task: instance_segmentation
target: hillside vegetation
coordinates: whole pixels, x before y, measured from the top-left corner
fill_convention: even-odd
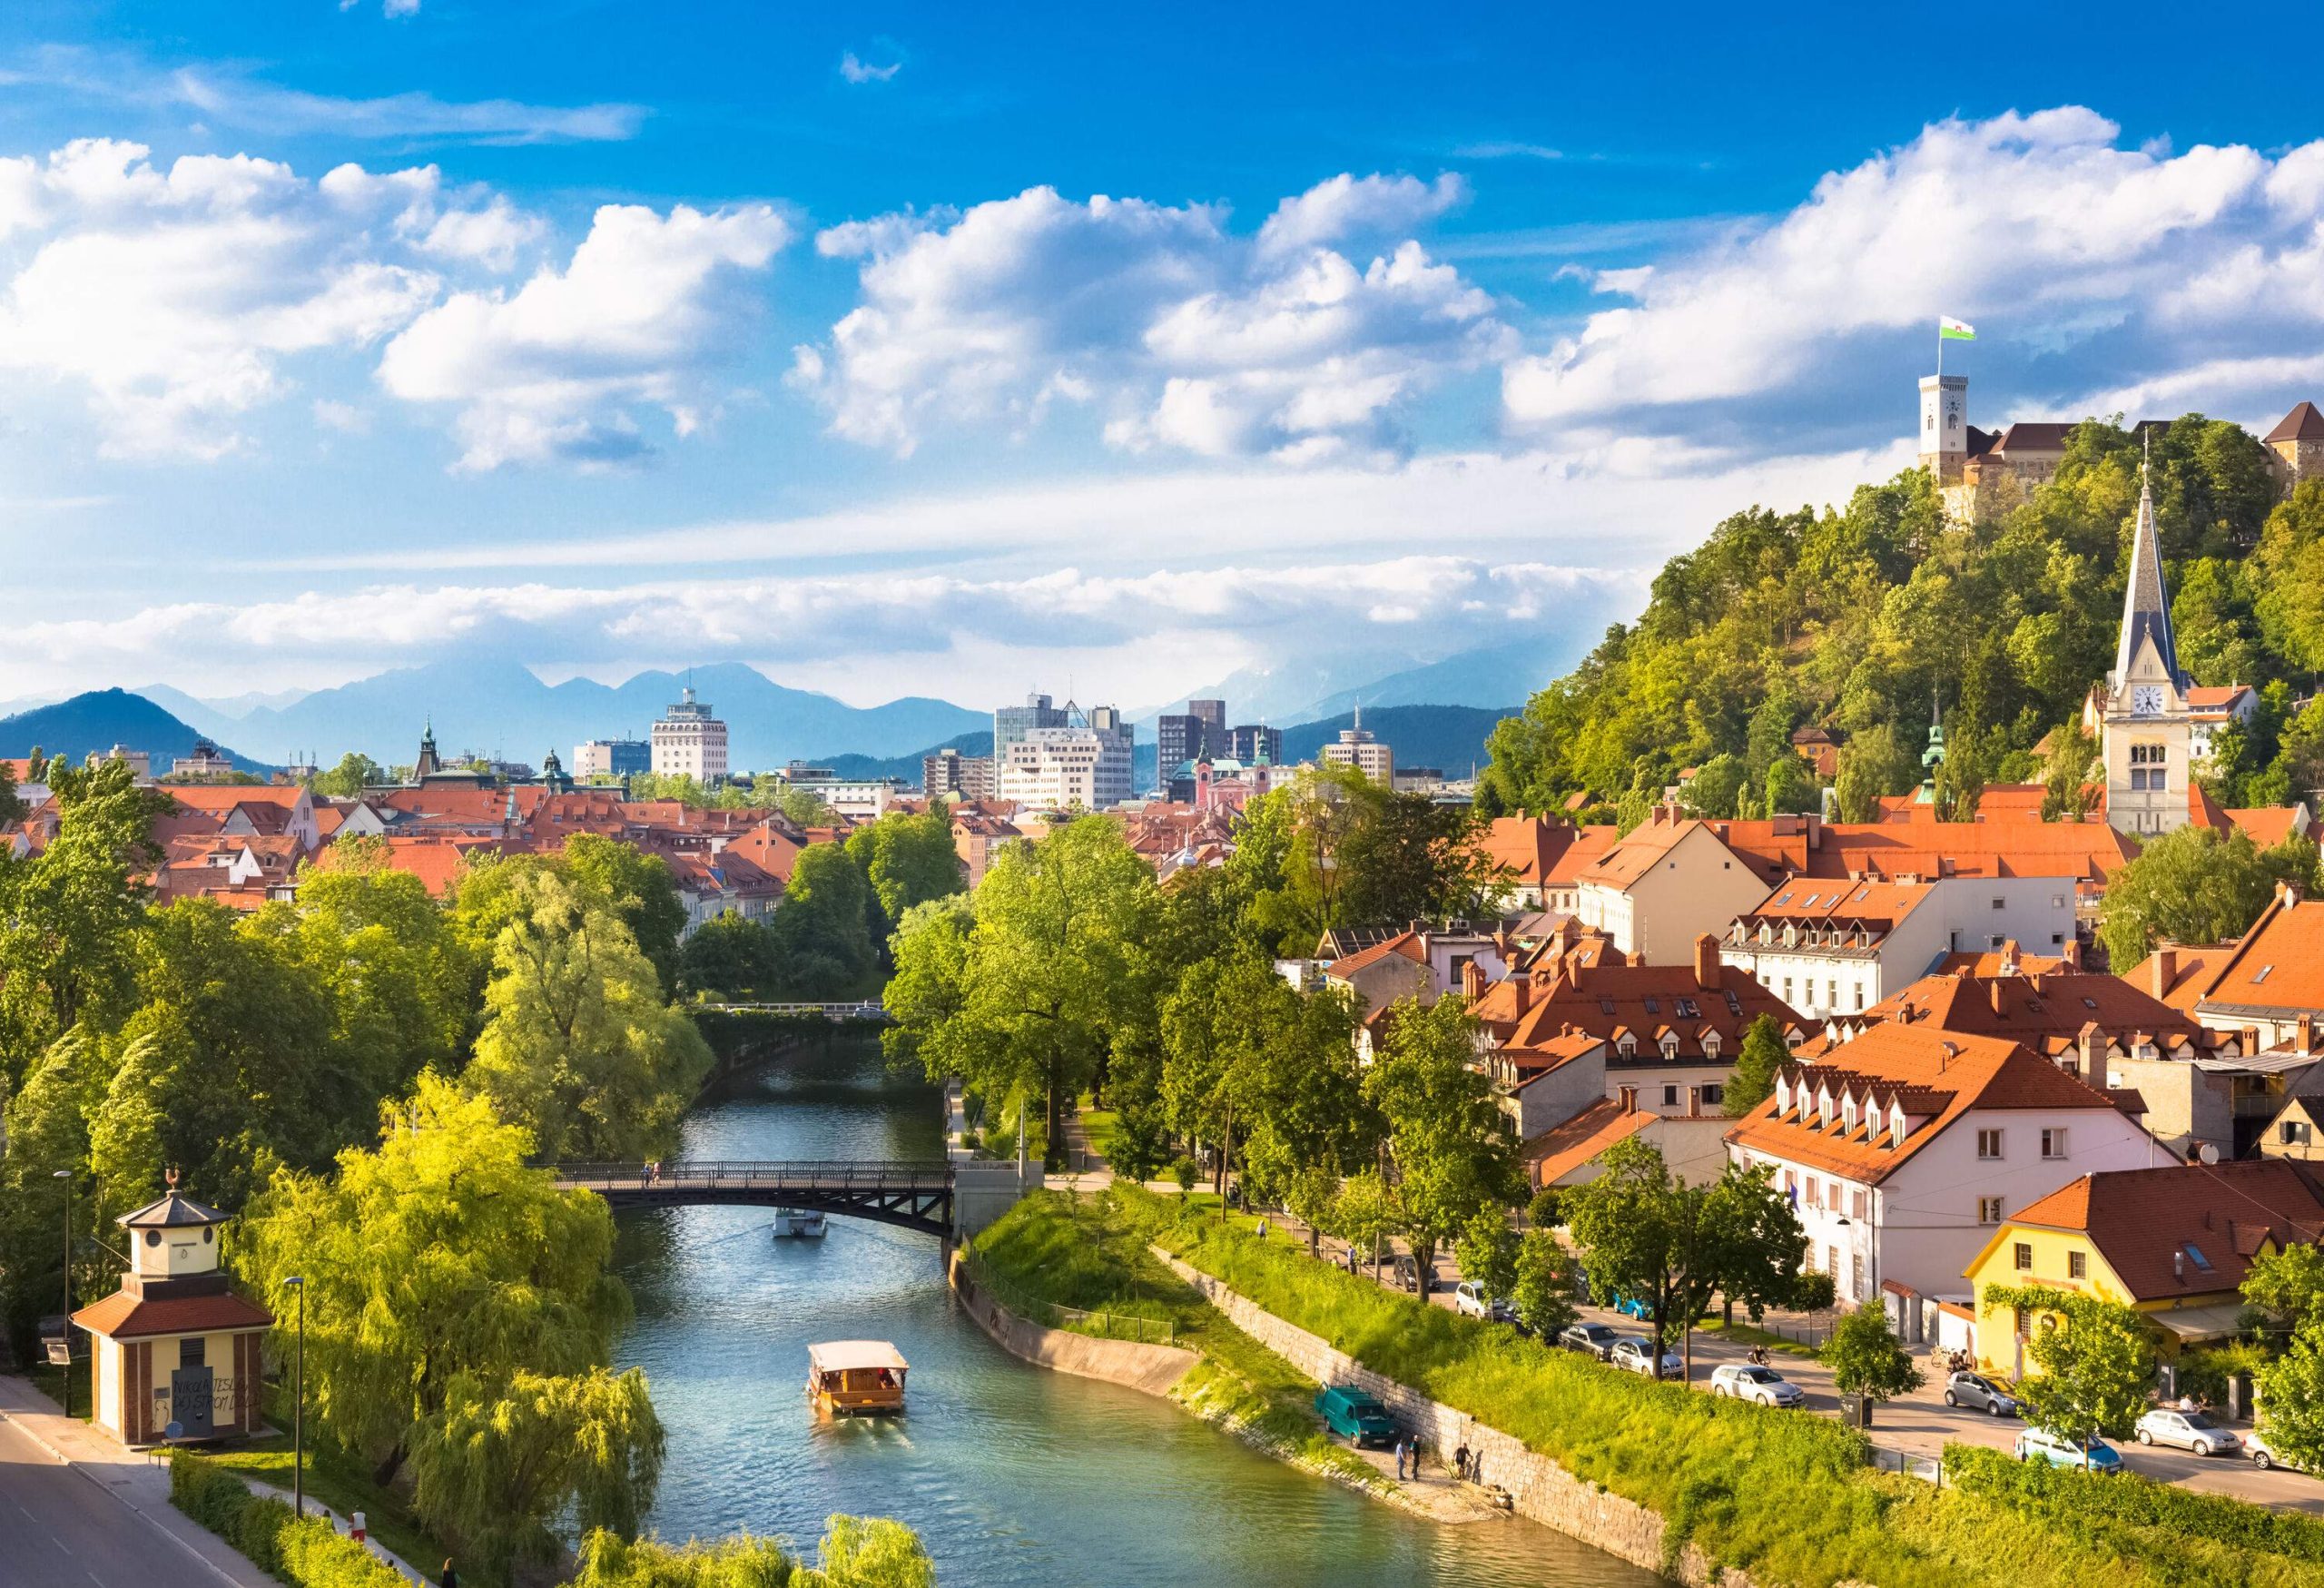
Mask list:
[[[1657,789],[1690,764],[1712,774],[1712,815],[1814,807],[1817,791],[1794,770],[1787,737],[1799,725],[1823,725],[1846,736],[1840,782],[1843,814],[1860,817],[1872,797],[1913,786],[1933,705],[1943,714],[1953,777],[1965,787],[2042,776],[2034,746],[2078,714],[2084,694],[2111,667],[2139,494],[2140,442],[2118,423],[2090,419],[2076,428],[2057,476],[2004,518],[1972,528],[1948,523],[1931,478],[1919,468],[1857,490],[1842,509],[1746,510],[1720,523],[1698,550],[1670,559],[1655,579],[1648,609],[1496,729],[1481,804],[1489,811],[1551,809],[1579,789],[1610,805],[1632,790]],[[2152,432],[2154,497],[2181,663],[2198,684],[2262,686],[2263,706],[2249,732],[2230,731],[2214,753],[2213,791],[2229,804],[2281,804],[2324,783],[2324,712],[2290,720],[2290,701],[2309,692],[2324,659],[2324,482],[2310,482],[2282,501],[2260,442],[2236,425],[2191,414]]]

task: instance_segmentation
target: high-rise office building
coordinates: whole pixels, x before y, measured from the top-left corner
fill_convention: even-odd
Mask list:
[[[1165,785],[1184,767],[1201,757],[1204,753],[1204,721],[1190,714],[1166,714],[1157,718],[1157,777]]]
[[[585,782],[596,777],[622,778],[652,771],[652,749],[648,742],[631,739],[602,739],[576,745],[572,776]]]
[[[1254,764],[1263,759],[1274,764],[1281,764],[1283,761],[1284,734],[1282,729],[1260,725],[1239,725],[1226,731],[1224,754],[1246,764]]]
[[[1009,747],[1034,730],[1067,726],[1067,710],[1056,707],[1049,695],[1036,693],[1028,695],[1025,705],[997,707],[993,714],[993,761],[996,768],[1007,764]]]
[[[697,701],[694,689],[689,685],[683,689],[681,701],[668,707],[664,717],[652,725],[650,741],[651,771],[658,775],[689,775],[704,784],[724,781],[728,773],[728,725],[715,717],[710,705]]]
[[[975,801],[990,798],[994,792],[994,762],[992,757],[962,755],[958,749],[947,747],[922,759],[922,791],[928,798],[950,797]]]
[[[1350,765],[1363,773],[1367,778],[1384,786],[1392,786],[1394,774],[1393,750],[1362,727],[1360,705],[1355,710],[1353,726],[1340,731],[1337,744],[1324,745],[1323,759],[1327,764]]]

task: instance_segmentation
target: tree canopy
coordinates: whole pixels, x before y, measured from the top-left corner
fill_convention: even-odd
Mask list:
[[[2267,905],[2279,882],[2293,882],[2312,897],[2319,880],[2318,849],[2313,840],[2295,834],[2263,851],[2240,828],[2222,834],[2213,829],[2187,826],[2148,842],[2142,852],[2108,878],[2105,914],[2099,932],[2112,968],[2125,974],[2161,941],[2203,944],[2228,942],[2247,931]]]

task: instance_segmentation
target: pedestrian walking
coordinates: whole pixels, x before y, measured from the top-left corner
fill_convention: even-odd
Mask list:
[[[1464,1443],[1456,1449],[1455,1463],[1456,1474],[1463,1481],[1468,1480],[1470,1474],[1471,1452]]]
[[[1405,1478],[1406,1447],[1405,1440],[1400,1435],[1394,1444],[1395,1475],[1400,1482]]]
[[[458,1588],[458,1578],[453,1561],[448,1557],[443,1564],[439,1580],[439,1588]]]
[[[1482,1485],[1481,1452],[1471,1456],[1471,1481],[1479,1485]]]

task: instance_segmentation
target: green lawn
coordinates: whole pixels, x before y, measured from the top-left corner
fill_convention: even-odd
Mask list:
[[[1697,1332],[1718,1335],[1738,1345],[1764,1346],[1773,1352],[1813,1360],[1819,1354],[1816,1348],[1741,1321],[1728,1327],[1714,1317],[1697,1325]]]

